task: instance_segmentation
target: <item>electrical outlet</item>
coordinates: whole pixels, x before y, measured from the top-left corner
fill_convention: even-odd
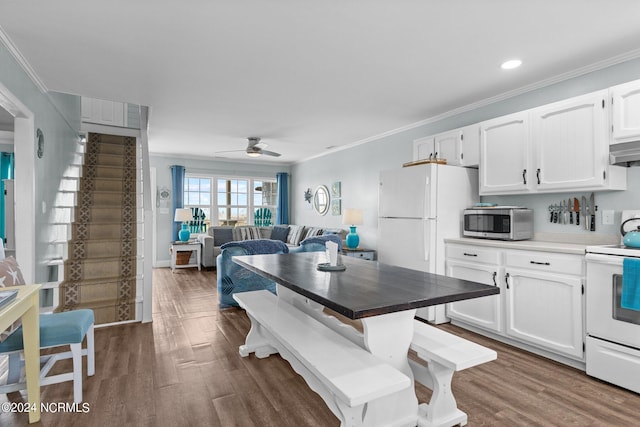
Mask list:
[[[612,210],[603,210],[602,213],[602,224],[605,225],[613,225],[614,223],[614,211]]]

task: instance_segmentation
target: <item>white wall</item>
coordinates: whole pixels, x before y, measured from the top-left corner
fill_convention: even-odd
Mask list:
[[[402,164],[412,160],[412,141],[419,138],[507,114],[602,89],[632,80],[640,79],[640,60],[633,60],[542,88],[441,120],[427,124],[348,149],[296,164],[292,168],[292,191],[293,223],[348,227],[341,224],[340,218],[331,216],[319,217],[304,200],[304,190],[323,184],[328,186],[335,181],[342,181],[342,207],[358,207],[364,209],[364,224],[358,228],[362,246],[375,249],[377,230],[377,191],[379,170],[400,168]],[[483,201],[526,206],[535,209],[535,232],[562,233],[591,233],[576,227],[548,223],[547,206],[569,197],[581,197],[582,193],[550,195],[486,197]],[[595,194],[600,213],[604,209],[616,210],[615,220],[616,224],[612,226],[602,226],[598,220],[596,232],[610,235],[618,232],[620,221],[620,210],[625,209],[640,209],[640,168],[628,168],[628,191],[602,192]]]
[[[42,282],[48,280],[48,268],[46,264],[49,259],[61,256],[62,246],[51,243],[60,238],[60,227],[55,221],[52,208],[60,187],[61,180],[78,147],[78,134],[80,119],[80,97],[71,95],[43,93],[32,81],[2,43],[0,43],[0,84],[24,105],[33,114],[34,134],[26,142],[34,145],[22,149],[16,146],[16,188],[18,188],[19,174],[29,168],[29,183],[24,191],[16,194],[16,198],[28,198],[29,210],[17,212],[32,229],[20,236],[18,229],[18,238],[33,239],[34,256],[23,256],[24,260],[33,260],[34,265],[22,265],[23,269],[33,271],[33,282]],[[43,131],[45,138],[44,158],[40,159],[35,157],[35,131],[38,127]],[[17,259],[21,263],[21,255],[18,246]]]

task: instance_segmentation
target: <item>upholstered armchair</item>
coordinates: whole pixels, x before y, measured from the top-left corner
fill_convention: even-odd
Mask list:
[[[276,286],[275,282],[250,271],[239,265],[233,262],[232,257],[242,255],[273,254],[280,254],[289,252],[287,245],[281,241],[265,239],[258,239],[256,240],[234,241],[225,244],[221,246],[221,252],[216,259],[217,269],[217,287],[218,291],[220,308],[227,308],[233,306],[238,306],[238,304],[233,298],[234,293],[266,289],[276,294]]]

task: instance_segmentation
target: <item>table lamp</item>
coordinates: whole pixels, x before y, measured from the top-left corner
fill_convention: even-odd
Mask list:
[[[363,220],[362,211],[361,209],[356,209],[350,208],[345,210],[343,217],[343,224],[350,225],[350,231],[347,235],[345,245],[350,249],[354,249],[358,247],[359,243],[359,237],[356,232],[356,225],[361,225]]]
[[[182,227],[179,233],[179,237],[180,241],[185,242],[189,240],[190,236],[190,232],[188,228],[189,221],[193,220],[193,216],[191,212],[191,209],[187,208],[179,208],[175,210],[174,222],[182,222]]]

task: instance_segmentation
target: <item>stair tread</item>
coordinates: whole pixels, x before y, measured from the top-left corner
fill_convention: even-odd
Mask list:
[[[103,283],[109,283],[118,282],[124,280],[138,280],[142,278],[136,275],[137,276],[112,276],[90,279],[82,279],[77,282],[73,282],[65,279],[60,283],[60,287],[61,287],[69,283],[82,283],[88,285],[97,285]]]

